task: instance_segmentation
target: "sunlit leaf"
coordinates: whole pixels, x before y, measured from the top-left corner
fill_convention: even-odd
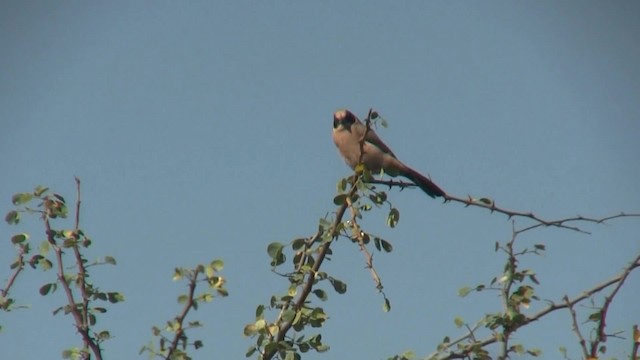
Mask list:
[[[389,312],[391,309],[391,305],[389,300],[385,296],[384,300],[383,309],[384,312]]]
[[[12,196],[12,203],[17,206],[17,205],[21,205],[26,203],[32,200],[33,198],[33,194],[31,193],[17,193]]]
[[[461,288],[458,291],[458,296],[462,297],[466,297],[472,290],[470,287],[466,286]]]
[[[392,228],[396,226],[399,221],[400,213],[399,215],[399,210],[395,208],[392,208],[389,213],[387,217],[387,225]]]
[[[219,272],[223,270],[224,266],[224,261],[220,259],[215,259],[217,260],[212,261],[210,265],[216,272]]]
[[[457,328],[463,327],[465,323],[464,321],[461,317],[457,316],[454,319],[454,323]]]
[[[108,301],[111,303],[116,303],[125,301],[125,298],[123,294],[118,292],[109,292],[108,295]]]
[[[183,275],[183,273],[182,269],[178,268],[175,268],[174,270],[174,274],[172,278],[174,281],[178,281],[182,279]]]
[[[244,336],[252,336],[256,334],[257,334],[258,331],[256,325],[254,324],[247,324],[244,328],[243,332]]]
[[[42,186],[37,186],[34,191],[34,196],[38,197],[42,196],[45,192],[49,190],[49,188]]]

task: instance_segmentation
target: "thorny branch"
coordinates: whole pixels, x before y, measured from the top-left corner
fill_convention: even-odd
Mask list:
[[[567,295],[564,295],[563,299],[570,313],[572,320],[572,329],[578,338],[583,354],[584,358],[587,359],[589,358],[589,352],[586,346],[586,341],[581,332],[580,329],[577,318],[576,313]]]
[[[624,270],[618,283],[609,296],[605,296],[605,301],[600,311],[600,315],[598,327],[595,340],[591,342],[590,354],[591,358],[596,358],[597,356],[599,345],[607,341],[607,335],[605,334],[606,318],[610,305],[616,295],[633,269],[633,265],[640,266],[640,255],[638,255],[631,264]]]
[[[625,280],[632,270],[640,267],[640,254],[632,261],[628,267],[624,269],[622,273],[602,283],[595,286],[569,301],[565,301],[557,304],[553,303],[546,308],[528,318],[511,331],[514,331],[533,322],[537,321],[550,313],[558,310],[572,307],[586,299],[614,284],[619,284]],[[472,350],[466,349],[459,352],[450,352],[446,357],[437,357],[437,354],[443,352],[452,347],[452,345],[473,337],[472,332],[467,334],[452,342],[443,346],[441,350],[428,356],[427,358],[436,358],[440,360],[453,359],[460,359],[467,358]],[[499,334],[495,334],[482,340],[474,342],[474,346],[481,348],[499,341]]]
[[[509,219],[517,217],[533,220],[536,224],[517,230],[517,234],[539,227],[556,227],[575,231],[587,234],[591,233],[576,226],[567,225],[570,223],[579,222],[587,222],[599,224],[603,223],[609,220],[621,217],[640,217],[640,213],[626,213],[622,212],[618,214],[602,218],[597,218],[585,217],[580,215],[558,220],[547,220],[542,218],[531,212],[527,212],[512,210],[497,206],[494,200],[487,198],[459,197],[449,194],[445,194],[444,198],[445,202],[456,202],[464,204],[467,208],[471,206],[485,208],[491,211],[506,215]],[[370,179],[366,182],[384,185],[391,187],[398,187],[402,189],[416,187],[413,183],[395,180],[386,180]]]
[[[76,327],[82,338],[85,346],[90,349],[95,356],[97,360],[102,360],[101,350],[96,340],[91,336],[88,315],[88,302],[89,298],[86,292],[86,274],[83,259],[79,252],[77,244],[73,246],[78,268],[79,269],[77,282],[80,286],[83,302],[81,306],[76,302],[70,286],[65,277],[65,268],[62,255],[63,253],[62,248],[56,243],[54,232],[51,227],[49,219],[49,210],[45,209],[43,216],[48,241],[52,246],[56,257],[58,268],[58,281],[62,286],[67,297],[68,309],[74,318]],[[77,196],[75,229],[72,236],[77,237],[79,232],[79,213],[81,200],[80,195],[80,180],[76,177]],[[83,353],[83,358],[90,358],[89,354]]]

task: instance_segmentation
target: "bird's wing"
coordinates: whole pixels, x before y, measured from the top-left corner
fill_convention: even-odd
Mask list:
[[[366,134],[366,141],[377,147],[385,153],[395,158],[396,158],[395,154],[392,151],[384,142],[380,139],[372,128],[370,128],[368,132]]]

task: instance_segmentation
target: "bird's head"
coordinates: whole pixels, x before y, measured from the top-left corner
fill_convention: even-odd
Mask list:
[[[357,117],[347,109],[340,109],[334,113],[334,117],[333,126],[334,130],[346,129],[349,130],[354,123],[358,121]]]

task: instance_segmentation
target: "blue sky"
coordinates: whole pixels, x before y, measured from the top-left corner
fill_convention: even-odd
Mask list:
[[[0,209],[11,210],[10,195],[43,184],[73,200],[75,175],[83,181],[82,226],[95,242],[87,257],[114,256],[119,265],[94,269],[93,279],[102,289],[122,291],[127,298],[99,321],[116,337],[105,345],[107,359],[136,358],[139,348],[151,339],[150,326],[163,324],[180,310],[175,300],[184,285],[171,282],[172,269],[223,258],[230,295],[192,313],[206,327],[192,334],[206,343],[195,358],[242,358],[252,340],[242,337],[243,326],[253,320],[255,307],[288,287],[279,277],[269,272],[266,244],[312,235],[321,216],[334,211],[335,182],[350,174],[331,141],[332,112],[345,106],[363,117],[372,106],[391,124],[378,133],[403,161],[428,175],[450,194],[490,197],[506,208],[531,211],[550,219],[580,215],[599,217],[640,208],[638,155],[640,151],[640,3],[632,1],[602,2],[303,2],[7,2],[0,11]],[[385,314],[359,251],[347,241],[338,241],[326,270],[350,286],[345,296],[331,292],[324,306],[330,318],[322,332],[331,352],[307,358],[355,357],[379,360],[408,349],[427,356],[444,336],[460,335],[452,319],[458,315],[471,322],[499,308],[495,293],[485,293],[460,299],[456,289],[488,281],[501,272],[504,259],[493,252],[494,242],[509,240],[512,225],[501,215],[432,200],[418,191],[390,191],[390,198],[402,214],[398,229],[386,228],[384,211],[372,211],[362,225],[394,243],[394,253],[374,257],[393,309]],[[548,254],[523,262],[538,273],[540,298],[558,301],[566,294],[573,296],[619,272],[640,250],[637,219],[625,219],[586,228],[592,235],[549,229],[521,236],[521,244],[546,243]],[[0,357],[15,359],[55,358],[64,348],[79,344],[69,318],[50,314],[62,301],[61,293],[42,299],[36,290],[56,274],[29,271],[20,279],[12,295],[31,308],[1,315]],[[527,346],[542,348],[546,358],[559,358],[558,346],[566,346],[579,359],[568,313],[560,312],[517,335]],[[612,330],[628,330],[637,322],[638,276],[634,274],[614,302],[609,321]],[[36,244],[44,238],[41,226],[28,221],[19,227],[0,226],[2,279],[7,277],[13,252],[8,239],[16,232],[28,231]],[[631,342],[612,339],[607,344],[611,356],[625,357]]]

